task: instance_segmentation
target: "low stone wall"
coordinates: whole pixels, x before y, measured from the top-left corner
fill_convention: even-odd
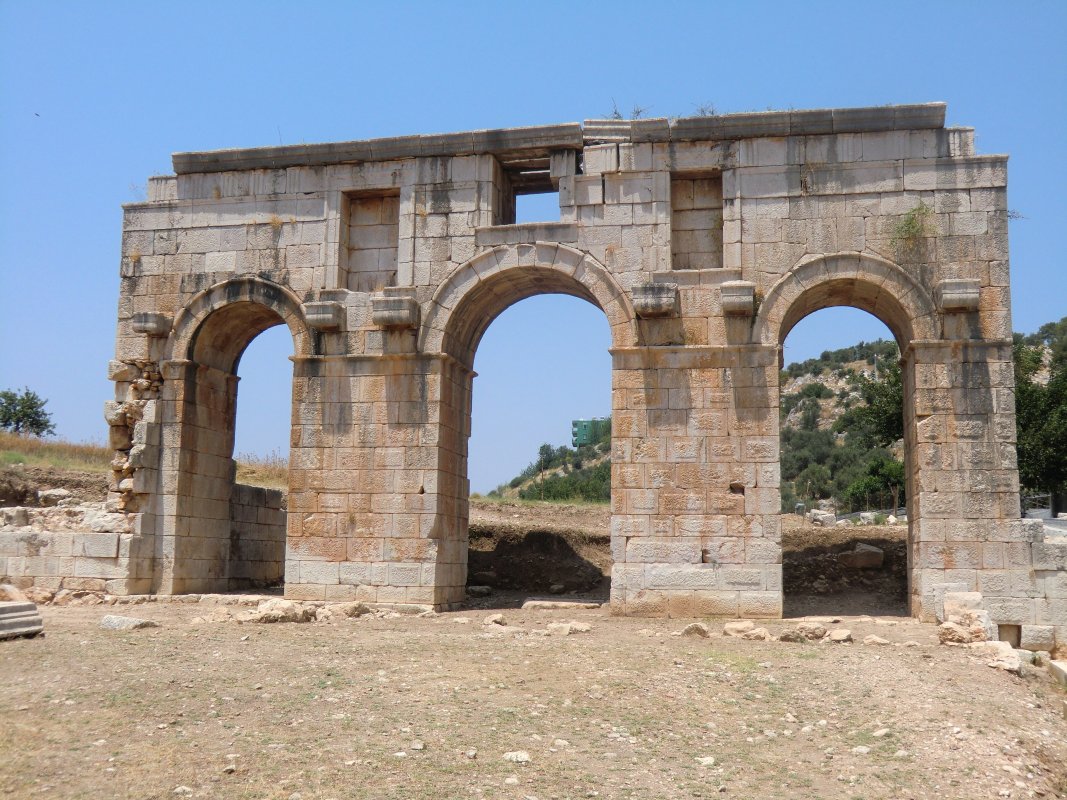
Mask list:
[[[49,508],[12,507],[0,510],[0,580],[22,588],[37,587],[53,593],[63,590],[126,594],[147,589],[153,554],[145,539],[131,532],[129,518],[125,513],[108,513],[103,503],[75,504],[71,503]]]
[[[228,580],[230,589],[244,589],[280,584],[284,579],[287,511],[282,506],[285,495],[283,491],[234,483],[230,504],[231,535],[230,540]]]

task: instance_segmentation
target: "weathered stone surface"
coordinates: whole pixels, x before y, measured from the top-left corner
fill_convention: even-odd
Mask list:
[[[116,615],[105,615],[100,622],[100,628],[107,630],[135,630],[139,629],[160,627],[159,623],[146,619]]]
[[[749,620],[729,622],[723,626],[723,634],[726,636],[739,637],[755,629],[754,623]]]
[[[852,551],[838,554],[838,560],[842,566],[859,569],[877,569],[882,567],[885,553],[879,548],[859,542]]]
[[[10,600],[8,601],[0,601],[0,639],[31,638],[43,632],[43,622],[34,603],[24,600]]]
[[[908,440],[911,612],[930,621],[940,612],[939,586],[983,587],[987,613],[998,624],[1051,626],[1061,642],[1067,619],[1055,581],[1029,571],[1063,572],[1065,553],[1018,519],[1006,237],[1006,158],[974,154],[973,135],[945,130],[943,104],[894,107],[750,113],[679,120],[603,120],[515,129],[175,155],[176,176],[154,179],[148,201],[124,208],[122,283],[115,358],[107,369],[116,394],[106,410],[114,459],[108,512],[129,515],[114,554],[7,559],[12,578],[58,590],[65,578],[99,580],[124,593],[211,593],[282,581],[291,601],[384,603],[442,610],[464,601],[467,578],[467,454],[475,352],[487,326],[505,307],[534,294],[564,292],[602,308],[611,332],[613,402],[613,613],[670,616],[779,617],[782,608],[777,374],[781,342],[799,320],[824,306],[854,306],[880,317],[903,345]],[[279,323],[294,337],[289,508],[234,488],[232,466],[237,360],[252,337]],[[517,195],[559,189],[559,221],[514,225]],[[138,315],[168,315],[173,324],[147,336]],[[923,207],[934,213],[920,237],[901,236],[901,221],[924,222]]]

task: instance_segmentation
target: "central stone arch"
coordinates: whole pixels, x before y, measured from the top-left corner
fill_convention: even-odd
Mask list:
[[[440,546],[459,569],[438,575],[439,602],[452,603],[463,600],[466,576],[469,512],[469,481],[467,475],[468,440],[470,435],[475,352],[483,335],[494,319],[510,306],[526,298],[543,294],[566,294],[586,300],[604,311],[610,325],[613,349],[633,347],[637,340],[636,317],[627,295],[605,267],[588,254],[555,242],[501,246],[483,252],[456,270],[436,291],[420,333],[419,349],[426,354],[443,353],[437,472],[439,489],[444,496],[443,508],[451,511],[451,518],[439,529]]]
[[[556,293],[579,297],[599,307],[609,320],[614,348],[634,346],[637,340],[634,311],[626,294],[606,268],[590,255],[562,244],[541,242],[531,245],[501,245],[478,255],[457,269],[439,288],[434,296],[421,333],[419,348],[424,353],[445,352],[470,368],[478,344],[485,331],[496,317],[514,303],[535,295]]]

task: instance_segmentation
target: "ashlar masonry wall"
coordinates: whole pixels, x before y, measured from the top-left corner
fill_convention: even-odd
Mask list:
[[[905,383],[910,585],[912,613],[933,619],[946,589],[981,590],[995,622],[1067,634],[1066,545],[1019,517],[1011,363],[1005,157],[976,155],[971,129],[944,127],[945,106],[931,105],[757,113],[674,120],[615,120],[367,141],[174,155],[175,175],[151,179],[149,201],[125,207],[116,357],[110,368],[117,399],[106,409],[116,454],[111,506],[128,514],[144,555],[130,562],[126,590],[168,593],[224,590],[233,511],[232,429],[239,390],[234,368],[245,346],[266,327],[285,323],[293,337],[293,410],[284,578],[289,597],[453,606],[464,598],[469,488],[466,465],[475,351],[487,326],[506,306],[532,295],[556,291],[584,298],[604,311],[613,337],[612,608],[626,614],[774,617],[782,613],[778,384],[782,341],[796,322],[817,309],[844,304],[869,311],[889,325],[901,347]],[[559,220],[513,225],[516,195],[558,190]]]

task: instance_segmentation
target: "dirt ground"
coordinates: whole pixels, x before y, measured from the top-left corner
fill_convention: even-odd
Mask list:
[[[1067,694],[1042,670],[1024,665],[1021,677],[999,671],[974,650],[937,646],[935,628],[904,617],[906,527],[821,530],[787,515],[783,533],[787,617],[825,613],[828,627],[848,627],[856,642],[843,645],[747,641],[721,636],[722,621],[708,621],[712,638],[681,637],[684,621],[615,618],[605,609],[521,610],[529,591],[554,586],[553,599],[607,599],[610,562],[607,507],[473,502],[471,517],[471,582],[492,582],[492,591],[458,612],[417,617],[388,613],[308,624],[193,623],[213,611],[206,602],[42,608],[46,637],[0,642],[0,798],[231,798],[301,800],[336,798],[708,798],[988,798],[1067,797]],[[882,570],[842,570],[835,555],[859,541],[879,545],[887,556]],[[124,632],[101,630],[99,621],[110,612],[158,621],[162,627]],[[548,636],[548,624],[575,620],[590,625],[590,632]],[[487,615],[502,611],[507,626],[482,624]],[[766,624],[775,634],[797,622],[791,619]],[[869,633],[891,641],[889,645],[860,644]],[[64,485],[44,474],[34,482]]]
[[[155,603],[137,606],[42,608],[46,637],[0,643],[0,796],[15,798],[469,798],[934,798],[1067,797],[1067,724],[1062,713],[1065,694],[1042,671],[1025,667],[1021,678],[989,667],[970,650],[937,646],[933,627],[904,620],[843,619],[857,641],[872,632],[898,645],[766,643],[725,638],[713,622],[711,639],[676,636],[686,622],[609,617],[605,610],[505,610],[506,627],[482,624],[487,611],[475,610],[420,617],[386,615],[303,624],[190,623],[210,610],[201,605]],[[125,613],[156,620],[162,627],[120,633],[99,628],[104,613]],[[543,636],[548,623],[574,620],[590,624],[589,633]],[[505,753],[527,753],[527,763],[509,761]],[[770,623],[773,633],[790,623]]]

